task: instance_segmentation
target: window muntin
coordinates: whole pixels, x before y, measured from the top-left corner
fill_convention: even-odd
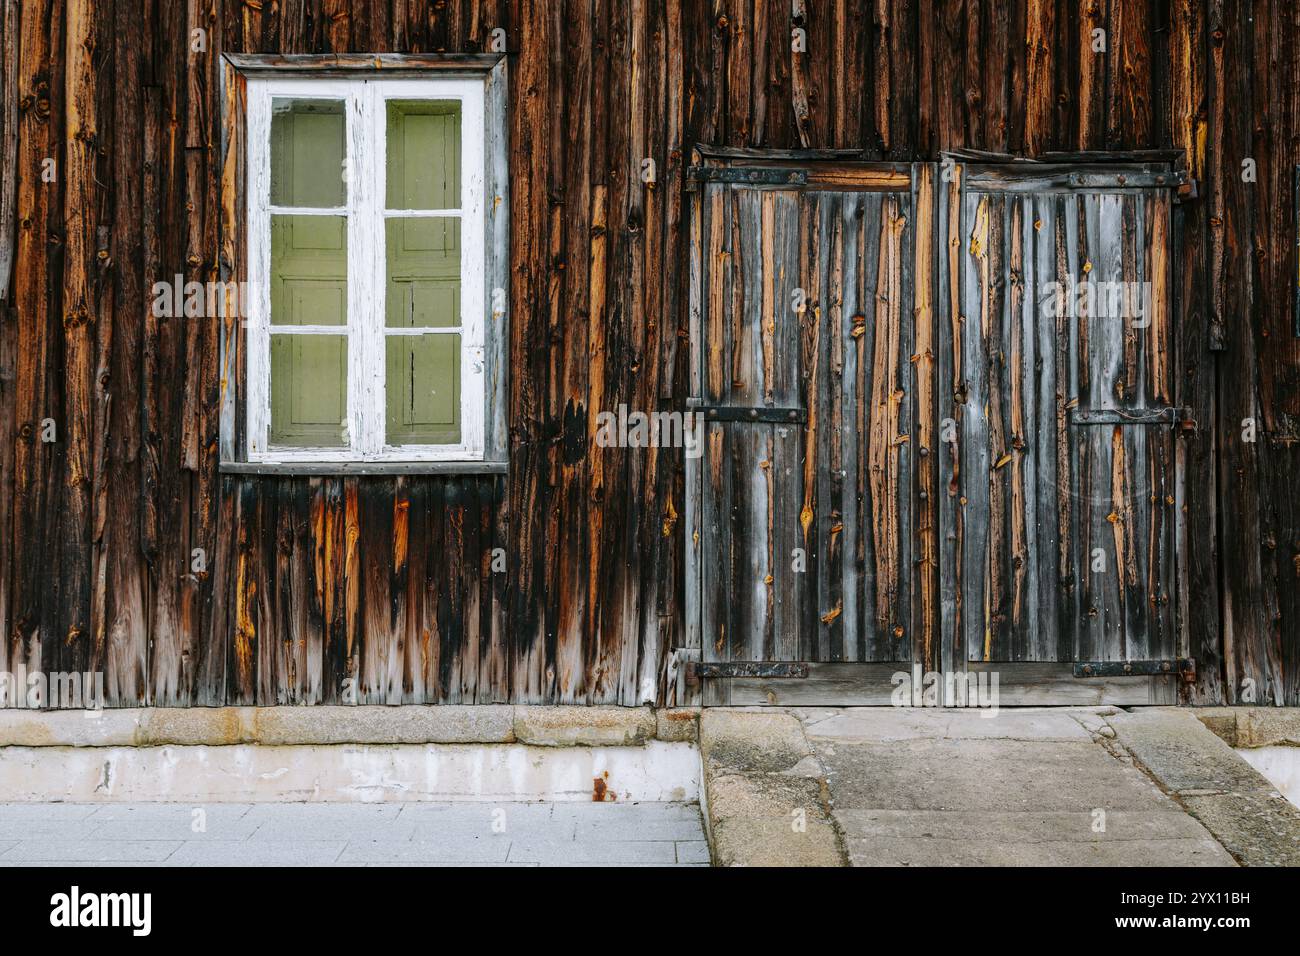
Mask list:
[[[251,297],[248,326],[248,455],[252,461],[450,461],[483,459],[485,263],[484,208],[484,93],[481,79],[257,79],[249,81],[249,270]]]

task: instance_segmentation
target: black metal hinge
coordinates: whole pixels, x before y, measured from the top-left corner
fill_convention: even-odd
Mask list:
[[[686,675],[688,682],[708,678],[807,678],[809,671],[808,664],[799,662],[760,661],[706,662],[688,661],[686,665]]]
[[[1122,410],[1116,409],[1105,409],[1093,410],[1076,408],[1071,411],[1070,422],[1074,425],[1150,425],[1187,423],[1193,421],[1191,409],[1182,407],[1165,407],[1161,408]]]
[[[806,421],[806,411],[800,408],[774,407],[698,406],[695,410],[702,413],[707,421],[789,423],[802,423]]]
[[[690,166],[687,171],[687,179],[689,183],[718,183],[781,186],[801,186],[807,184],[808,175],[806,170],[776,167],[740,167]]]
[[[1074,678],[1082,678],[1128,676],[1151,676],[1178,675],[1188,682],[1194,682],[1196,678],[1196,667],[1194,659],[1154,659],[1148,660],[1093,662],[1075,662],[1074,667]]]
[[[1145,171],[1126,171],[1078,172],[1070,174],[1068,178],[1069,185],[1076,188],[1093,189],[1158,188],[1162,187],[1178,189],[1189,183],[1186,171],[1173,170],[1168,172]]]

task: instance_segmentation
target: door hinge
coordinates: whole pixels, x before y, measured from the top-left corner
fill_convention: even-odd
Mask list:
[[[1134,188],[1139,189],[1162,188],[1181,189],[1189,182],[1186,172],[1181,170],[1161,171],[1109,171],[1088,171],[1071,173],[1068,178],[1069,185],[1076,188],[1091,189],[1119,189]]]
[[[690,166],[687,171],[687,183],[717,183],[762,186],[802,186],[807,184],[808,176],[807,170],[776,167],[733,167],[711,166]]]
[[[1075,678],[1111,677],[1122,676],[1149,676],[1180,675],[1185,682],[1192,683],[1196,678],[1196,667],[1194,659],[1154,659],[1144,660],[1093,662],[1075,662],[1073,674]]]
[[[785,407],[753,407],[719,406],[699,406],[695,410],[703,413],[706,421],[735,422],[804,423],[808,414],[804,409]]]
[[[1072,425],[1148,425],[1173,424],[1194,423],[1191,409],[1184,407],[1164,407],[1160,408],[1123,410],[1117,409],[1084,409],[1076,408],[1072,410],[1070,420]]]
[[[688,682],[694,682],[702,679],[725,678],[787,678],[804,679],[808,677],[809,671],[808,664],[803,662],[758,661],[707,662],[691,661],[686,663],[686,673]]]

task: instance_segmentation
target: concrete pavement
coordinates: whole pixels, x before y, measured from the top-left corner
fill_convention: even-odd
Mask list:
[[[1294,832],[1261,778],[1189,714],[1147,708],[1131,714],[1112,708],[1005,709],[996,711],[874,708],[708,709],[701,716],[700,742],[715,861],[725,865],[985,865],[1234,866],[1239,862],[1286,862]],[[1178,724],[1183,768],[1203,753],[1217,756],[1220,768],[1246,796],[1218,802],[1203,813],[1188,806],[1206,794],[1166,785],[1156,773],[1161,761],[1151,754],[1138,762],[1124,743],[1127,735],[1140,750],[1139,728],[1158,753],[1173,721]],[[1255,814],[1254,828],[1240,825],[1243,807]],[[1273,849],[1251,849],[1251,834]],[[1226,824],[1212,815],[1240,811]]]
[[[1210,733],[1194,711],[1161,708],[1122,712],[1107,718],[1125,749],[1139,766],[1188,811],[1242,864],[1252,866],[1300,866],[1300,810],[1279,793],[1278,788],[1215,733]]]
[[[458,803],[303,804],[91,804],[52,803],[0,804],[0,866],[72,865],[192,866],[447,865],[532,866],[572,865],[707,866],[709,855],[698,805],[677,803],[618,804],[574,802],[502,803]]]
[[[852,865],[973,865],[1232,866],[1235,862],[1211,834],[1110,743],[1114,736],[1095,711],[1002,711],[992,718],[970,711],[909,710],[839,712],[810,709],[795,712],[827,773],[835,817]]]

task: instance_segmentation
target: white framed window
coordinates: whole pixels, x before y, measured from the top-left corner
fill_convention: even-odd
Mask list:
[[[488,369],[489,326],[501,319],[489,287],[488,130],[483,76],[283,76],[261,73],[247,78],[246,159],[246,305],[244,401],[246,456],[250,463],[382,463],[483,461],[486,423],[500,415],[502,368]]]

